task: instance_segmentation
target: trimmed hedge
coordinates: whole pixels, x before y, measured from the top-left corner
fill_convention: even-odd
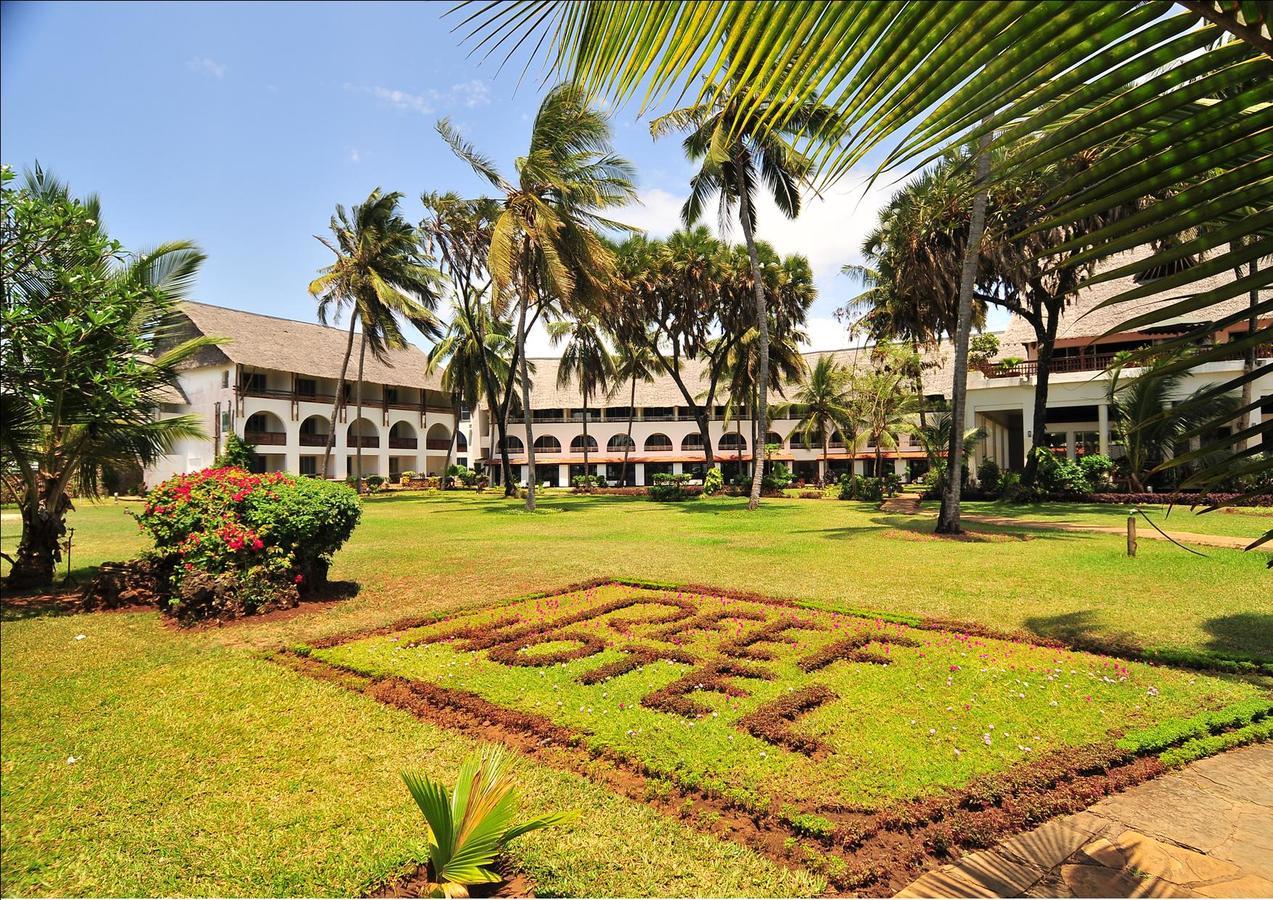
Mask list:
[[[1079,502],[1088,502],[1124,505],[1162,505],[1173,504],[1185,506],[1196,505],[1225,504],[1249,507],[1273,507],[1273,495],[1265,494],[1243,498],[1242,494],[1217,492],[1205,494],[1189,493],[1111,493],[1087,494],[1071,498]]]
[[[1224,709],[1187,718],[1170,720],[1153,727],[1132,732],[1117,742],[1118,749],[1136,753],[1155,753],[1185,742],[1197,739],[1204,739],[1226,729],[1240,729],[1267,718],[1273,713],[1273,702],[1262,698],[1253,698],[1229,706]]]
[[[1189,740],[1179,746],[1167,750],[1159,755],[1159,759],[1167,768],[1176,767],[1227,750],[1248,744],[1273,739],[1273,718],[1267,717],[1259,721],[1232,731]]]

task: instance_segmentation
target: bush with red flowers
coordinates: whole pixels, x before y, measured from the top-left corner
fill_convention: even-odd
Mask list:
[[[160,600],[160,608],[185,622],[250,614],[296,604],[300,594],[325,583],[331,556],[348,539],[362,514],[356,493],[346,485],[276,473],[252,473],[240,468],[222,467],[176,476],[152,489],[142,512],[135,514],[140,526],[154,539],[155,548],[150,557],[165,569],[167,597]]]

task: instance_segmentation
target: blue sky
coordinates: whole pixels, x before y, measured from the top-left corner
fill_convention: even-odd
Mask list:
[[[208,255],[195,295],[206,302],[313,321],[314,307],[305,285],[331,256],[312,236],[324,230],[336,203],[353,204],[377,186],[407,194],[406,212],[412,221],[420,219],[419,193],[430,190],[482,191],[483,186],[432,130],[438,117],[449,116],[481,150],[510,172],[513,158],[522,152],[543,86],[533,75],[519,84],[520,67],[499,72],[495,62],[470,59],[443,14],[450,4],[4,3],[0,65],[3,118],[0,140],[2,160],[19,169],[37,160],[66,179],[77,193],[99,192],[109,230],[131,248],[181,238],[196,240]],[[820,294],[810,321],[812,347],[844,347],[848,338],[831,314],[854,286],[837,272],[841,263],[858,260],[857,249],[887,188],[866,193],[857,179],[840,184],[793,223],[762,207],[759,233],[783,252],[804,252],[814,265]],[[661,235],[673,229],[691,169],[674,138],[654,143],[635,106],[619,110],[614,119],[616,147],[637,166],[642,204],[615,217]]]

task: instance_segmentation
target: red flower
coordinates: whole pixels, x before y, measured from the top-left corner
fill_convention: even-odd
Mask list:
[[[303,574],[297,574],[294,579],[294,583],[298,585],[303,582]]]

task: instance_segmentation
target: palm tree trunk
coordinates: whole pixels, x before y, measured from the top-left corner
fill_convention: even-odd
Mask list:
[[[443,489],[448,488],[447,476],[454,454],[458,445],[458,438],[460,431],[461,402],[458,395],[453,395],[453,404],[452,408],[455,427],[454,428],[450,444],[448,446],[441,482]],[[426,460],[427,458],[427,431],[426,433]]]
[[[53,586],[55,563],[61,559],[61,539],[66,534],[65,516],[71,505],[64,491],[55,491],[58,481],[41,472],[36,474],[36,488],[25,490],[21,503],[22,528],[20,542],[5,585],[9,590],[34,587],[41,588]]]
[[[767,385],[769,370],[769,337],[767,307],[761,271],[753,231],[752,212],[742,175],[742,166],[735,165],[736,179],[740,200],[740,216],[753,277],[754,309],[758,334],[758,401],[755,417],[762,435],[767,433]],[[753,447],[753,468],[751,492],[747,508],[756,509],[759,505],[764,466],[757,462],[757,456]]]
[[[635,415],[635,397],[637,378],[635,373],[632,378],[629,411],[623,461],[620,487],[627,487],[629,454],[632,446],[632,433]]]
[[[1032,415],[1032,445],[1026,460],[1022,481],[1026,485],[1033,485],[1037,477],[1038,465],[1036,449],[1045,446],[1047,402],[1049,390],[1050,372],[1054,344],[1060,317],[1060,309],[1052,313],[1043,333],[1037,335],[1035,388]]]
[[[947,478],[936,530],[943,534],[961,534],[960,509],[963,423],[966,405],[968,352],[971,327],[973,290],[975,285],[981,241],[985,224],[990,164],[988,149],[992,134],[988,131],[980,140],[977,164],[977,189],[972,206],[967,244],[962,265],[956,333],[952,396],[951,431],[947,457]]]
[[[336,390],[328,434],[324,452],[322,475],[325,480],[329,475],[329,461],[333,453],[337,418],[344,399],[344,391],[348,367],[352,354],[354,331],[357,319],[355,315],[351,314],[350,326],[347,341],[339,382]]]
[[[829,466],[829,437],[827,433],[827,422],[824,420],[819,423],[822,443],[822,453],[821,468],[819,476],[819,482],[824,486],[826,485]]]
[[[591,486],[588,482],[591,476],[589,465],[588,417],[589,411],[589,398],[586,389],[583,393],[583,406],[584,468],[585,484],[590,488]]]
[[[518,379],[515,374],[521,367],[521,346],[515,339],[513,358],[510,363],[508,381],[504,388],[504,396],[498,413],[503,441],[501,456],[505,482],[505,497],[513,496],[516,489],[516,482],[513,476],[509,452],[507,448],[508,418],[516,383]]]
[[[532,421],[533,417],[530,399],[530,386],[525,349],[527,309],[530,297],[524,296],[520,305],[517,333],[517,345],[520,358],[519,364],[521,373],[521,389],[526,440],[525,447],[528,465],[527,490],[525,505],[527,511],[535,511],[535,491],[537,478]]]
[[[360,352],[356,390],[356,424],[361,432],[360,423],[362,419],[363,409],[363,379],[366,343],[366,336],[364,330],[360,344]],[[357,490],[361,494],[363,490],[362,445],[362,436],[360,433],[356,438],[356,458]]]
[[[1258,290],[1252,290],[1249,294],[1248,335],[1254,334],[1258,328],[1258,317],[1257,306],[1259,301]],[[1247,375],[1254,371],[1257,365],[1257,346],[1253,344],[1247,349],[1244,359],[1243,372]],[[1253,428],[1260,424],[1262,414],[1260,408],[1248,408],[1245,417],[1245,424],[1239,423],[1240,428]],[[1242,385],[1241,404],[1244,409],[1250,407],[1254,400],[1254,382],[1249,379]],[[1245,449],[1253,450],[1261,444],[1262,436],[1254,433],[1245,441]],[[1258,260],[1254,258],[1248,264],[1250,273],[1253,277],[1258,272]],[[1235,446],[1230,451],[1236,453],[1244,448]],[[1231,250],[1236,248],[1231,242]]]

